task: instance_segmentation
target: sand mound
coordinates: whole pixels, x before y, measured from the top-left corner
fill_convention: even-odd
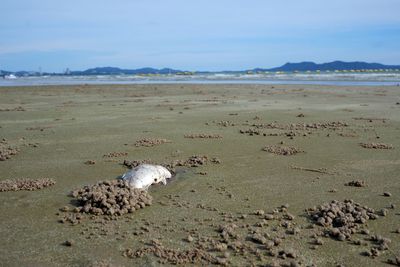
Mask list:
[[[224,138],[221,135],[217,134],[207,134],[201,133],[199,134],[187,134],[183,136],[186,138],[196,139],[194,138],[202,139],[219,139]]]
[[[205,165],[209,162],[213,163],[214,164],[220,164],[221,160],[220,159],[216,157],[210,158],[208,156],[204,155],[195,155],[191,156],[185,160],[180,160],[182,159],[171,161],[172,162],[162,163],[156,162],[149,159],[145,160],[126,160],[121,164],[129,168],[134,168],[142,164],[147,164],[160,165],[168,169],[170,172],[175,173],[176,168],[177,166],[186,167],[198,167],[204,165]]]
[[[218,259],[206,251],[201,249],[196,248],[183,251],[164,247],[159,241],[153,240],[148,246],[137,250],[127,249],[123,255],[130,258],[137,258],[142,257],[148,254],[153,254],[160,259],[160,263],[165,264],[171,264],[175,265],[180,264],[200,264],[205,265],[214,264],[218,264]]]
[[[55,181],[52,179],[44,178],[38,179],[34,179],[24,178],[22,179],[12,179],[1,181],[0,182],[0,192],[25,190],[32,191],[40,189],[51,186],[55,184]]]
[[[25,108],[21,107],[23,106],[17,106],[19,107],[12,108],[0,109],[0,112],[13,111],[26,111]]]
[[[124,160],[122,164],[123,165],[126,167],[130,168],[134,168],[142,164],[156,164],[153,161],[149,160]]]
[[[217,125],[225,127],[231,126],[235,126],[236,124],[234,122],[230,121],[218,121],[220,122],[215,122]]]
[[[0,161],[4,161],[11,158],[11,157],[15,155],[20,151],[16,148],[11,147],[5,139],[3,139],[0,143]]]
[[[339,121],[333,121],[331,122],[326,122],[304,123],[295,123],[283,124],[275,123],[254,124],[250,126],[252,126],[259,129],[263,128],[266,129],[271,129],[292,130],[303,130],[324,129],[336,129],[334,130],[340,129],[344,127],[349,127],[348,123]]]
[[[97,215],[122,215],[127,213],[131,213],[136,210],[152,204],[152,198],[146,191],[130,187],[125,181],[119,180],[113,180],[111,181],[106,181],[100,182],[94,185],[85,186],[72,192],[71,196],[77,199],[78,203],[78,208],[75,210],[78,212]]]
[[[152,147],[158,145],[160,145],[166,143],[171,143],[171,141],[166,139],[160,138],[142,138],[144,139],[137,140],[134,145],[137,147],[143,146],[146,147]]]
[[[351,181],[345,184],[346,186],[361,187],[367,187],[367,183],[363,180],[355,180]]]
[[[177,249],[174,245],[168,246],[164,246],[164,241],[170,243],[170,239],[164,239],[162,236],[157,239],[148,240],[143,247],[135,248],[129,248],[124,251],[123,255],[130,258],[140,258],[150,256],[155,256],[160,264],[169,264],[192,265],[198,266],[207,265],[217,265],[232,266],[231,260],[244,260],[241,262],[235,262],[237,266],[245,266],[249,262],[263,262],[263,266],[270,266],[265,264],[268,257],[272,257],[272,260],[281,263],[277,266],[302,266],[303,257],[288,244],[295,238],[300,237],[300,229],[293,220],[295,217],[288,212],[289,205],[285,204],[271,211],[257,210],[253,212],[234,215],[233,213],[221,212],[215,213],[212,218],[196,219],[194,221],[204,226],[208,225],[208,229],[212,233],[209,235],[197,228],[193,229],[181,229],[187,234],[182,241],[187,242],[184,248]],[[158,226],[154,225],[154,232],[159,232]],[[198,208],[207,209],[202,205],[198,205]],[[190,218],[185,220],[191,222]],[[296,265],[290,265],[291,262]]]
[[[298,153],[305,152],[295,147],[289,146],[284,146],[270,145],[272,146],[267,146],[261,149],[264,151],[275,154],[279,155],[283,155],[287,156],[294,155]]]
[[[208,161],[208,157],[206,156],[199,156],[195,155],[190,157],[181,165],[193,167],[197,167],[206,164]]]
[[[392,149],[394,148],[393,145],[389,144],[379,143],[360,143],[360,146],[364,147],[362,148],[373,149]]]
[[[113,263],[108,260],[98,260],[94,262],[89,265],[89,267],[120,267],[120,265],[117,265]]]
[[[109,152],[111,153],[105,154],[104,153],[103,158],[110,158],[119,157],[126,156],[129,154],[126,152]]]
[[[355,202],[352,200],[346,200],[342,202],[334,200],[329,203],[324,204],[320,206],[311,208],[307,210],[308,214],[315,223],[326,228],[326,234],[341,241],[346,239],[350,239],[351,235],[355,233],[360,227],[362,225],[366,224],[368,220],[373,220],[379,217],[374,210]]]

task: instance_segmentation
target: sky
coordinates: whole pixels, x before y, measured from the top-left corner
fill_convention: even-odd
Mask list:
[[[82,70],[93,67],[110,66],[133,69],[144,67],[162,68],[167,67],[183,70],[240,70],[258,67],[267,68],[279,66],[287,62],[313,61],[319,63],[336,60],[377,62],[387,64],[400,64],[400,0],[336,0],[332,1],[290,0],[273,1],[269,0],[203,0],[199,1],[181,0],[79,0],[60,1],[56,0],[2,0],[0,8],[0,69],[13,71],[22,70],[40,70],[48,72],[61,72],[68,68],[72,70]]]

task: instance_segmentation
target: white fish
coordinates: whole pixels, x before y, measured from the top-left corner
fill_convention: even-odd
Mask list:
[[[143,189],[147,190],[152,184],[156,184],[162,182],[165,186],[167,182],[166,180],[172,177],[171,173],[165,167],[158,165],[142,164],[130,170],[123,175],[122,179],[128,182],[130,186],[135,187],[133,188]]]

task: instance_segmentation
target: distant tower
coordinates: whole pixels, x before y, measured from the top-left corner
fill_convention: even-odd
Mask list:
[[[66,68],[66,70],[64,72],[65,75],[70,75],[70,73],[71,73],[69,68]]]

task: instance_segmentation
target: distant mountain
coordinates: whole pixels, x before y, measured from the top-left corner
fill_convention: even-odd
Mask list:
[[[301,72],[308,71],[315,71],[356,70],[369,70],[392,69],[400,70],[400,65],[386,65],[378,63],[356,62],[333,61],[333,62],[319,64],[312,62],[305,62],[293,63],[287,63],[279,67],[271,68],[257,68],[249,70],[237,71],[218,71],[214,72],[210,71],[200,71],[195,73],[200,74],[221,73],[230,74],[237,74],[249,72],[263,72],[267,71],[274,72],[278,71],[291,72],[297,71]],[[127,69],[123,69],[116,67],[97,67],[81,71],[68,71],[64,73],[40,73],[36,71],[21,71],[15,72],[0,70],[0,77],[12,74],[19,76],[29,76],[52,75],[127,75],[150,74],[175,74],[190,75],[194,72],[177,70],[169,68],[158,69],[154,68]]]
[[[129,69],[122,69],[115,67],[95,67],[97,68],[93,68],[82,71],[71,71],[70,74],[73,75],[121,75],[126,74],[130,75],[141,74],[174,74],[182,72],[183,71],[167,68],[159,69],[151,68]]]
[[[11,74],[13,72],[2,70],[0,70],[0,76],[7,75]]]
[[[386,69],[400,69],[400,65],[385,65],[377,63],[355,62],[332,61],[332,62],[319,64],[312,62],[287,63],[279,67],[267,69],[263,69],[257,68],[252,71],[283,71],[287,72],[300,71],[316,71],[318,70],[323,71],[346,70],[363,70]]]

